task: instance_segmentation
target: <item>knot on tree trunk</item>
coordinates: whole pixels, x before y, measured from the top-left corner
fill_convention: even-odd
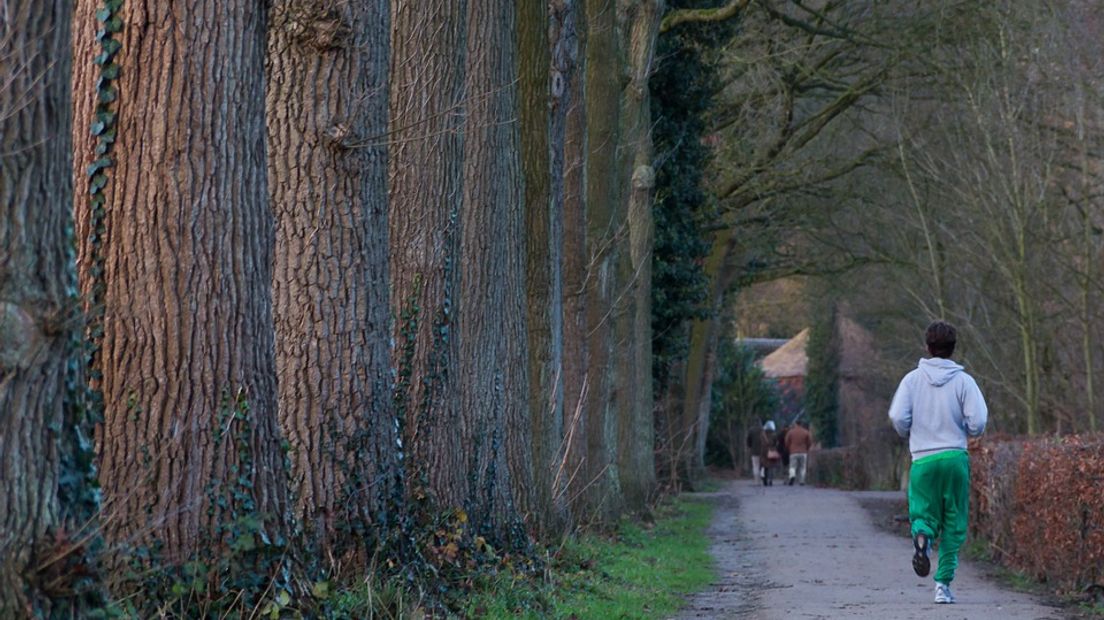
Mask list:
[[[330,1],[321,3],[298,0],[290,0],[277,5],[273,10],[271,19],[274,25],[285,30],[294,42],[302,46],[315,49],[322,52],[344,48],[352,36],[351,18],[340,8],[344,3]]]
[[[0,301],[0,370],[23,370],[28,368],[32,365],[35,353],[39,348],[43,340],[43,334],[33,317],[20,306],[10,302]]]
[[[651,190],[655,185],[655,173],[653,167],[649,165],[640,165],[634,169],[632,177],[632,186],[634,190]]]

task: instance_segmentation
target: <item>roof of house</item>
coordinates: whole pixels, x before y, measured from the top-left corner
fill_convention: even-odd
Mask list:
[[[735,343],[739,346],[744,347],[753,351],[756,359],[760,359],[770,354],[788,342],[790,339],[762,338],[736,338]]]
[[[782,346],[763,359],[760,364],[766,376],[770,378],[779,378],[801,376],[806,374],[808,363],[806,350],[809,337],[809,327],[801,331]]]

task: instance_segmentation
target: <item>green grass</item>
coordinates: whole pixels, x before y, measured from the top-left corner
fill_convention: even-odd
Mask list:
[[[615,536],[586,535],[566,543],[553,562],[550,573],[541,584],[502,578],[486,583],[468,604],[468,614],[474,617],[499,618],[659,618],[667,616],[681,607],[686,594],[702,589],[710,583],[714,575],[713,561],[708,553],[708,540],[705,534],[713,510],[710,505],[700,501],[678,500],[658,510],[656,523],[650,527],[628,522],[622,523]]]

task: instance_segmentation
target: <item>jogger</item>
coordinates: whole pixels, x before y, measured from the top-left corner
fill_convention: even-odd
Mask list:
[[[940,540],[939,561],[935,582],[935,603],[955,603],[950,588],[958,562],[958,552],[965,539],[968,519],[969,487],[969,458],[966,450],[968,437],[976,437],[983,433],[987,422],[987,407],[976,382],[962,367],[949,359],[955,348],[957,331],[948,324],[938,320],[927,327],[925,338],[930,358],[921,359],[917,367],[903,378],[894,396],[888,415],[899,435],[908,437],[912,461],[909,489],[909,507],[914,546],[913,567],[918,576],[927,576],[930,571],[929,554],[933,540]]]

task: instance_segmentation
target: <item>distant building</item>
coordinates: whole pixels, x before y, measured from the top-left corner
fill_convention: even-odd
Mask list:
[[[762,359],[759,363],[766,377],[776,382],[782,399],[779,423],[786,424],[796,420],[803,410],[804,388],[808,365],[807,348],[810,330],[806,328],[780,347]]]
[[[786,344],[790,340],[783,338],[736,338],[735,342],[737,346],[750,350],[754,353],[756,361],[761,360]]]

